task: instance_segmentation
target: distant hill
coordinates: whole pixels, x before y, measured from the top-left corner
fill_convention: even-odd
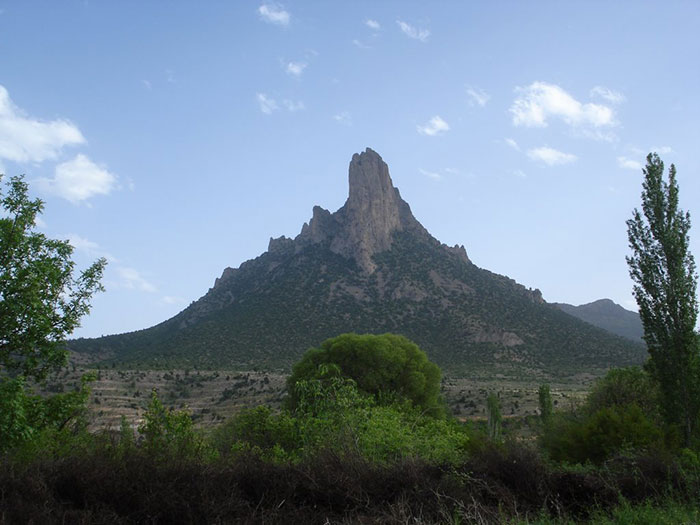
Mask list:
[[[638,313],[628,310],[608,299],[602,299],[590,303],[577,306],[564,303],[551,303],[559,308],[569,314],[593,325],[636,342],[643,342],[643,327]]]
[[[498,373],[513,375],[564,374],[642,362],[644,347],[583,322],[544,301],[539,290],[528,289],[508,278],[478,267],[470,261],[463,246],[448,247],[431,236],[415,217],[392,183],[387,165],[377,153],[369,149],[352,157],[349,168],[349,198],[335,214],[316,206],[311,219],[295,238],[270,239],[268,251],[236,268],[227,268],[204,296],[174,317],[154,327],[133,333],[71,341],[69,347],[85,356],[112,356],[105,362],[138,367],[183,367],[290,368],[306,349],[342,332],[403,334],[418,343],[438,365],[453,371],[492,376]]]

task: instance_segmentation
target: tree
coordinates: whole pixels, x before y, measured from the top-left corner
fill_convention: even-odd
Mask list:
[[[104,257],[98,260],[76,278],[74,274],[75,263],[71,259],[73,248],[68,241],[53,240],[34,230],[37,215],[41,213],[44,205],[40,199],[32,200],[27,195],[28,187],[22,177],[12,177],[9,182],[7,195],[0,194],[0,321],[0,377],[21,375],[39,380],[44,379],[48,372],[65,365],[67,361],[65,340],[79,324],[80,318],[89,312],[91,298],[95,292],[104,290],[100,282],[106,263]]]
[[[627,257],[630,275],[634,282],[634,295],[637,302],[649,353],[647,368],[654,379],[658,382],[661,394],[663,415],[667,423],[680,426],[687,447],[696,428],[700,406],[700,369],[698,336],[695,332],[698,310],[696,294],[697,277],[694,259],[689,249],[690,216],[678,208],[678,189],[675,166],[671,165],[666,182],[663,178],[664,165],[658,155],[649,153],[643,173],[642,214],[635,208],[632,219],[627,221],[628,237],[632,255]]]
[[[541,384],[538,390],[540,417],[542,422],[545,426],[549,424],[552,418],[553,408],[552,398],[549,384]]]
[[[488,431],[489,439],[496,441],[500,440],[502,417],[500,409],[500,401],[497,395],[493,393],[490,393],[487,398]]]
[[[439,367],[428,360],[426,354],[415,344],[403,336],[392,334],[377,335],[348,333],[324,341],[319,348],[309,349],[294,367],[292,373],[287,382],[289,393],[288,404],[289,408],[295,408],[298,401],[296,385],[299,381],[339,376],[352,379],[357,385],[359,391],[372,395],[379,400],[396,397],[410,401],[413,405],[426,409],[437,415],[442,411],[439,399],[440,380],[441,374]]]

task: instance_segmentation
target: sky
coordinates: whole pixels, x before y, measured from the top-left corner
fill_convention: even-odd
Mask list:
[[[546,301],[582,304],[605,297],[634,310],[625,256],[629,254],[625,222],[639,205],[645,157],[652,150],[678,169],[681,207],[700,218],[700,34],[700,1],[442,1],[288,1],[283,3],[262,1],[0,1],[0,174],[25,175],[32,195],[46,201],[37,229],[49,237],[71,240],[79,269],[103,255],[110,261],[104,277],[106,292],[94,297],[92,311],[74,335],[89,337],[142,329],[164,321],[206,293],[223,270],[264,253],[270,237],[297,236],[316,204],[335,212],[347,198],[347,170],[352,154],[371,146],[388,163],[392,179],[418,219],[439,241],[464,245],[473,263],[541,291]],[[700,219],[691,233],[691,250],[700,257]]]

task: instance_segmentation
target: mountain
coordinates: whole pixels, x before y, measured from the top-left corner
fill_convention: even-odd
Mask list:
[[[453,371],[474,374],[560,374],[642,362],[644,348],[576,319],[544,301],[539,290],[528,289],[508,278],[477,267],[470,261],[464,246],[449,247],[439,242],[418,222],[391,179],[387,164],[370,148],[352,157],[349,168],[349,196],[343,207],[333,213],[315,205],[312,218],[295,238],[271,238],[267,252],[234,268],[226,268],[205,295],[174,317],[151,328],[126,334],[71,341],[70,348],[84,355],[110,356],[107,361],[126,366],[155,367],[183,367],[290,368],[308,348],[340,333],[400,333],[415,341],[440,365]]]
[[[551,303],[569,314],[593,325],[618,335],[637,342],[642,342],[643,330],[642,324],[638,313],[628,310],[608,299],[601,299],[591,303],[575,306],[564,303]]]

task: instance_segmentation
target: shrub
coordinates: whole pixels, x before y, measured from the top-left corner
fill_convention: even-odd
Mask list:
[[[542,444],[553,460],[573,463],[584,463],[588,461],[599,464],[616,454],[624,452],[636,452],[663,448],[663,434],[653,422],[649,420],[636,403],[624,406],[615,406],[608,408],[602,408],[591,414],[580,415],[564,414],[554,418],[551,425],[546,429],[542,439]]]
[[[164,407],[158,397],[155,389],[153,389],[150,403],[144,415],[144,420],[138,428],[139,433],[144,436],[143,447],[146,452],[156,457],[165,459],[186,458],[194,458],[211,459],[216,455],[214,450],[207,446],[203,439],[194,429],[192,419],[187,411],[174,411]]]
[[[434,415],[444,415],[444,409],[439,400],[440,379],[441,373],[439,367],[428,360],[426,355],[419,347],[403,336],[393,334],[373,335],[361,335],[348,333],[324,341],[319,348],[309,349],[294,367],[292,373],[287,382],[289,394],[287,407],[293,410],[297,407],[299,396],[296,385],[299,381],[313,379],[327,379],[332,376],[349,378],[355,382],[359,391],[370,394],[378,401],[390,404],[395,399],[407,399],[414,405],[427,409]]]

